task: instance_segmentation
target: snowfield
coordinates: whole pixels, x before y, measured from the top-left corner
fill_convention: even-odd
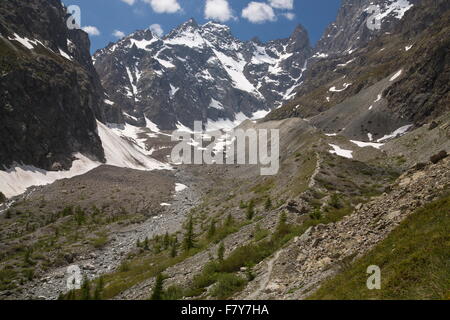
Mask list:
[[[401,76],[402,72],[402,70],[400,70],[390,78],[390,80],[391,82],[395,80]]]
[[[69,178],[79,175],[81,175],[99,166],[101,164],[90,159],[81,154],[74,154],[77,160],[73,161],[71,169],[66,171],[47,171],[33,166],[21,165],[15,166],[15,167],[0,171],[0,192],[4,193],[8,198],[24,193],[26,189],[32,186],[39,186],[53,183],[57,180]]]
[[[376,141],[379,143],[388,140],[404,135],[413,125],[407,125],[402,127],[401,127],[392,133],[381,138]]]
[[[354,158],[353,157],[353,151],[349,150],[342,149],[342,148],[338,146],[333,144],[328,144],[334,149],[329,151],[331,154],[335,154],[342,157],[350,159]]]
[[[344,82],[343,87],[342,89],[338,89],[334,86],[329,89],[330,92],[341,92],[345,91],[348,87],[352,85],[351,83],[345,83]]]
[[[0,170],[0,192],[4,193],[8,198],[24,193],[26,189],[32,186],[40,186],[50,184],[58,180],[69,178],[84,174],[103,164],[97,160],[93,160],[79,153],[73,155],[78,159],[72,162],[72,166],[69,170],[59,171],[49,171],[38,168],[34,166],[24,165],[18,165],[4,170]],[[172,170],[171,166],[148,157],[138,146],[134,146],[129,142],[122,138],[122,134],[97,121],[98,133],[102,143],[105,152],[106,164],[119,167],[145,171],[158,170]],[[128,128],[129,132],[133,128]]]
[[[186,185],[180,183],[176,183],[175,186],[175,190],[176,192],[180,192],[188,188]]]
[[[349,140],[353,143],[362,148],[367,147],[372,147],[377,149],[381,149],[381,147],[385,144],[379,143],[363,142],[361,141]]]

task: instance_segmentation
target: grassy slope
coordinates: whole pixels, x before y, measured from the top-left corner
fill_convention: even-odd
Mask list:
[[[317,292],[310,297],[310,299],[450,299],[450,196],[447,196],[418,210],[410,216],[381,243],[369,253],[344,270],[341,274],[325,282]],[[367,275],[366,270],[369,265],[378,265],[381,269],[381,290],[368,290],[366,286]]]

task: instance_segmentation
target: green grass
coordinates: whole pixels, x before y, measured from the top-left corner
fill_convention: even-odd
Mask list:
[[[257,185],[251,189],[251,191],[257,194],[264,194],[268,192],[273,188],[275,184],[274,179],[270,179]]]
[[[443,299],[450,299],[450,196],[446,196],[418,210],[406,219],[382,242],[369,253],[348,267],[340,274],[324,283],[318,291],[312,295],[310,299]],[[369,265],[378,265],[381,269],[381,290],[368,290],[366,286],[367,277],[366,270]]]
[[[210,295],[219,299],[223,299],[227,298],[231,296],[235,293],[239,291],[246,285],[247,281],[244,279],[234,274],[221,274],[218,278],[218,280],[216,284],[213,288]]]
[[[311,153],[306,154],[303,162],[299,166],[297,176],[293,179],[294,185],[290,186],[290,190],[293,196],[296,196],[306,191],[308,187],[310,179],[314,173],[318,161],[317,157],[314,153],[310,152]]]
[[[158,237],[154,239],[149,239],[149,247],[154,250],[144,250],[139,254],[124,261],[117,271],[107,274],[103,276],[104,287],[102,291],[102,299],[109,299],[139,283],[156,276],[172,266],[178,264],[204,250],[214,243],[218,243],[224,238],[230,234],[237,232],[240,228],[248,224],[248,222],[239,222],[232,220],[229,221],[225,220],[217,224],[215,234],[208,237],[208,231],[195,235],[195,247],[187,251],[183,251],[179,244],[177,250],[179,254],[175,257],[170,256],[171,247],[164,248],[161,244],[163,237]],[[178,299],[188,295],[195,296],[201,294],[204,286],[205,287],[216,282],[219,275],[209,271],[197,280],[199,284],[193,287],[197,290],[185,290],[176,286],[171,287],[165,294],[163,299]],[[61,299],[67,299],[71,300],[81,299],[82,291],[78,290],[61,296]],[[108,239],[101,236],[103,234],[97,234],[97,239],[91,239],[91,242],[95,242],[101,245]],[[160,244],[160,250],[156,253],[154,249],[157,244]],[[91,284],[92,288],[96,284]],[[208,264],[212,268],[212,264]]]

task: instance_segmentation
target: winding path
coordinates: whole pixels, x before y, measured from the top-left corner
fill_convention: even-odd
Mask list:
[[[260,283],[259,287],[252,293],[248,296],[247,296],[246,300],[256,300],[267,287],[270,281],[272,274],[274,264],[279,258],[279,257],[283,251],[283,249],[280,249],[280,250],[276,252],[274,256],[267,262],[267,271]]]

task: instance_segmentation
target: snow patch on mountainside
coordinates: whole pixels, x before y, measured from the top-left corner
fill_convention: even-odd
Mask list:
[[[97,121],[98,132],[105,154],[106,164],[114,166],[146,171],[157,170],[171,170],[170,165],[162,163],[147,156],[145,146],[137,137],[137,128],[128,125],[122,130],[109,128],[103,124]],[[98,161],[92,160],[82,154],[77,153],[70,169],[61,171],[48,171],[33,166],[25,165],[17,165],[13,167],[0,170],[0,192],[4,193],[7,197],[12,197],[23,193],[28,188],[32,186],[40,186],[50,184],[58,180],[69,178],[84,174],[97,167],[104,164]],[[134,138],[135,146],[121,137]]]
[[[232,80],[236,88],[256,95],[257,96],[262,98],[261,94],[245,76],[244,73],[244,69],[246,65],[246,62],[242,54],[238,54],[238,60],[236,60],[215,49],[212,50]]]
[[[175,190],[176,192],[180,192],[188,188],[186,185],[180,183],[176,183],[175,186]]]
[[[50,184],[58,180],[69,178],[83,174],[101,165],[101,163],[92,160],[78,153],[73,155],[77,160],[73,161],[72,166],[70,170],[62,171],[48,171],[32,166],[24,165],[20,165],[4,170],[0,171],[0,192],[4,193],[7,198],[12,197],[24,193],[26,189],[32,186],[40,186]]]
[[[197,30],[192,29],[194,28],[190,28],[182,32],[177,34],[175,37],[166,39],[164,41],[165,44],[170,45],[175,45],[186,46],[192,48],[202,48],[206,45],[205,41],[201,35]]]
[[[350,159],[354,158],[353,157],[353,151],[349,150],[342,149],[342,148],[338,146],[333,144],[328,144],[334,149],[329,151],[331,154],[335,154],[342,157]]]
[[[372,147],[377,149],[381,149],[381,147],[385,144],[379,143],[371,143],[359,141],[351,140],[349,140],[353,143],[362,148],[367,147]]]
[[[383,137],[377,140],[378,143],[388,140],[404,135],[413,125],[407,125],[401,127],[390,134],[386,135]]]
[[[382,22],[386,18],[391,15],[398,19],[402,19],[404,15],[407,11],[413,7],[413,3],[412,5],[408,0],[389,0],[388,2],[383,8],[378,5],[377,5],[380,10],[380,13],[374,18]],[[368,8],[365,10],[367,11],[370,9]]]
[[[222,104],[218,101],[213,98],[211,98],[211,102],[209,106],[211,108],[217,109],[219,110],[223,110],[224,108]]]
[[[106,164],[119,167],[140,170],[169,170],[171,167],[147,156],[142,152],[136,149],[111,129],[100,122],[97,121],[98,129],[98,133],[102,143],[105,152]]]
[[[341,92],[345,91],[348,87],[352,85],[351,83],[345,83],[344,82],[343,87],[342,89],[338,89],[334,86],[329,89],[330,92]]]
[[[34,47],[38,44],[43,45],[41,46],[45,47],[40,40],[33,40],[29,39],[26,37],[22,37],[20,36],[16,33],[14,33],[14,37],[8,37],[9,40],[17,41],[18,42],[28,49],[30,50],[36,48]]]
[[[148,51],[152,51],[151,50],[147,48],[149,46],[154,43],[158,41],[158,39],[154,38],[150,40],[140,40],[132,39],[131,37],[130,41],[131,43],[130,48],[134,45],[139,49]]]
[[[391,82],[395,80],[401,76],[402,72],[402,70],[400,70],[390,78],[390,80]]]

